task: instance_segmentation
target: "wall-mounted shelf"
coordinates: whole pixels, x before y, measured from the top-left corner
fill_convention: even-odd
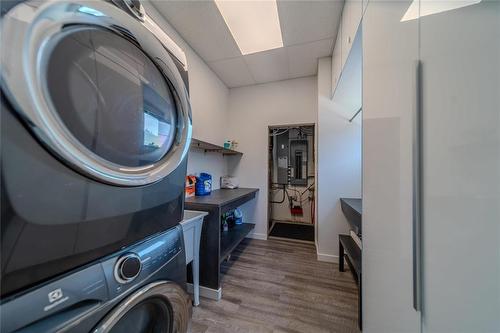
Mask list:
[[[235,150],[229,149],[227,149],[221,146],[217,145],[204,141],[193,138],[191,142],[190,148],[193,149],[197,149],[204,150],[204,152],[213,152],[220,153],[224,155],[243,155],[243,153]]]

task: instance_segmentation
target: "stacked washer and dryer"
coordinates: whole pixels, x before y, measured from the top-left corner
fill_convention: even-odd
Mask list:
[[[191,137],[191,116],[188,92],[186,57],[183,52],[151,19],[137,0],[65,0],[7,1],[2,2],[1,94],[1,332],[186,332],[192,306],[185,291],[186,268],[182,232],[179,226],[183,213],[187,154]]]

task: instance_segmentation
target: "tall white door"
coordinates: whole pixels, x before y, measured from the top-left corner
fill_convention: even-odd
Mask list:
[[[401,332],[463,333],[500,332],[500,0],[430,0],[396,1],[370,0],[363,19],[363,299],[363,323],[365,332]]]
[[[412,117],[415,111],[416,67],[418,55],[418,24],[416,20],[400,22],[412,1],[384,1],[370,0],[362,22],[363,44],[363,197],[363,255],[362,262],[363,302],[363,331],[387,333],[420,332],[420,313],[413,309],[413,291],[412,212]]]
[[[440,1],[437,5],[427,0],[420,3],[420,57],[422,65],[422,160],[423,164],[422,191],[423,196],[422,217],[422,268],[423,332],[458,333],[500,332],[500,2],[488,0],[478,1]]]

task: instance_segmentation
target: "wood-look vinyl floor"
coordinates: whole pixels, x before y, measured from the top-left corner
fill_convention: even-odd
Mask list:
[[[218,302],[202,298],[199,306],[194,308],[191,333],[259,332],[288,333],[343,332],[359,332],[357,325],[357,288],[350,271],[340,273],[336,264],[317,262],[315,245],[277,240],[257,240],[245,239],[233,253],[229,263],[223,264],[222,300]]]

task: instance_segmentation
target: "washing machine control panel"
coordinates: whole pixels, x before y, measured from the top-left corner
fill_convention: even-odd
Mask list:
[[[176,227],[164,233],[154,237],[142,243],[127,249],[119,255],[105,260],[102,264],[108,283],[108,289],[112,297],[122,293],[149,277],[167,264],[181,252],[183,248],[182,237],[182,232],[180,228]]]
[[[103,304],[142,284],[155,273],[164,268],[168,268],[167,264],[179,256],[184,256],[181,227],[176,227],[166,232],[151,238],[137,245],[124,249],[119,254],[105,258],[102,262],[99,262],[68,275],[49,282],[37,288],[1,304],[0,309],[3,318],[11,318],[13,319],[0,321],[0,332],[10,332],[19,330],[33,332],[46,332],[49,321],[52,328],[65,327],[73,314],[79,311],[88,311],[97,309]],[[22,313],[30,313],[23,317]]]

